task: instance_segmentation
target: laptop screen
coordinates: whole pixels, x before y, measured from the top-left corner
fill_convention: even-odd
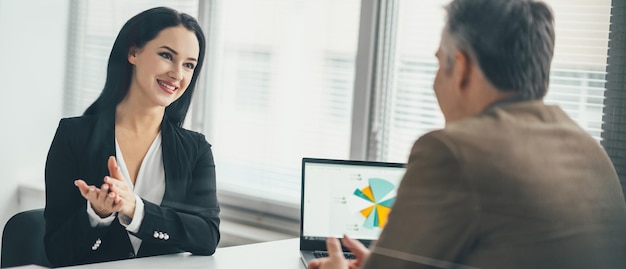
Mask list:
[[[397,188],[405,172],[404,164],[392,163],[318,159],[304,158],[302,170],[301,241],[305,240],[322,241],[330,236],[340,238],[345,234],[351,237],[365,242],[377,239],[387,221],[387,217],[394,202]]]

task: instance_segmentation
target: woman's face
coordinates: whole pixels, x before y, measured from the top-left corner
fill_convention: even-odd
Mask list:
[[[178,99],[188,87],[198,61],[199,53],[199,43],[194,32],[180,25],[163,29],[154,39],[146,43],[144,47],[140,49],[133,48],[129,51],[128,60],[134,67],[129,92],[127,98],[149,107],[154,106],[166,107]]]

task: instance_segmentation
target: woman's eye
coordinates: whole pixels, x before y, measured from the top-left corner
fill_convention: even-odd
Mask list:
[[[184,65],[186,68],[193,69],[195,68],[195,65],[191,63],[185,63]]]
[[[166,52],[161,52],[163,53],[159,53],[159,57],[160,56],[166,59],[171,60],[172,60],[172,56],[171,54]]]

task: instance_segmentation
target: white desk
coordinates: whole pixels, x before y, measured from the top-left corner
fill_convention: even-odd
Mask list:
[[[287,269],[306,269],[299,256],[299,238],[291,239],[223,248],[218,248],[213,256],[193,256],[189,254],[176,254],[109,262],[76,266],[65,268],[86,269],[90,268],[123,269],[149,268],[154,269],[176,269],[180,268],[189,269],[193,268],[212,269],[266,268]]]

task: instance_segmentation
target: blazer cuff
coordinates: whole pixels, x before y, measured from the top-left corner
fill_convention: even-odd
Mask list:
[[[89,217],[89,221],[92,228],[97,227],[103,227],[108,226],[112,223],[116,216],[115,214],[112,214],[107,217],[103,218],[96,214],[95,210],[92,207],[89,201],[87,199],[87,213]]]
[[[125,227],[127,231],[134,233],[138,233],[140,226],[145,215],[144,206],[143,200],[139,196],[135,194],[135,198],[136,200],[134,216],[132,218],[123,214],[119,214],[118,218],[120,223]]]

